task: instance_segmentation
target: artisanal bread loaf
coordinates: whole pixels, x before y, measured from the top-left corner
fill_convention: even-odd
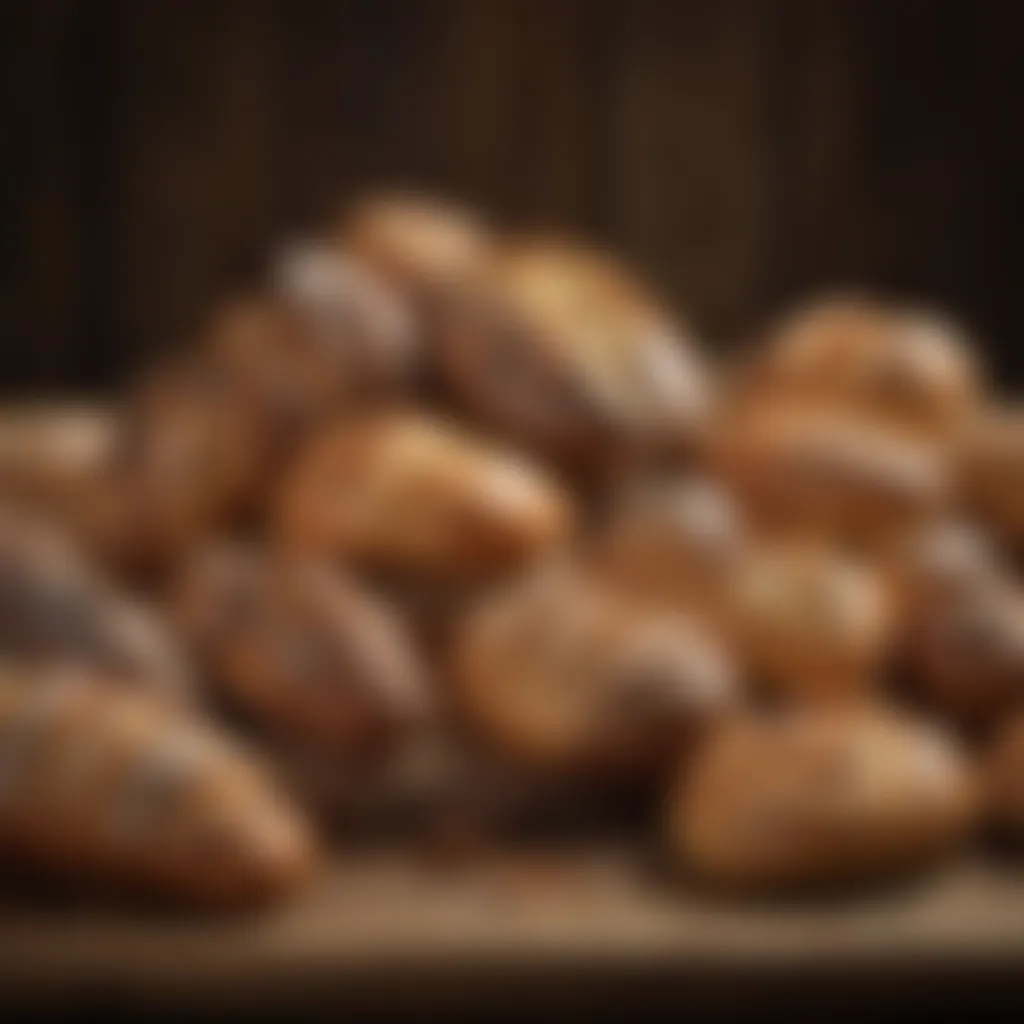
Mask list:
[[[438,344],[442,378],[458,401],[485,422],[548,455],[589,471],[604,473],[626,460],[656,454],[677,455],[693,446],[704,425],[710,401],[709,378],[687,337],[635,280],[609,257],[574,244],[538,240],[511,244],[482,269],[474,287],[465,289],[463,305]]]
[[[190,670],[178,644],[154,609],[138,598],[126,594],[85,562],[62,534],[9,509],[0,509],[0,656],[37,664],[54,664],[91,669],[126,687],[160,691],[173,700],[187,700],[192,694]]]
[[[938,314],[864,298],[842,298],[820,301],[789,316],[774,332],[757,358],[756,371],[748,381],[758,399],[794,398],[848,407],[868,417],[928,433],[947,434],[977,406],[982,392],[979,368],[960,329]]]
[[[972,829],[978,809],[975,782],[960,755],[943,734],[880,709],[800,709],[781,717],[738,720],[725,725],[711,737],[684,771],[667,811],[669,848],[679,864],[707,880],[726,885],[779,890],[811,885],[859,882],[923,866],[953,848]]]
[[[883,546],[925,524],[945,508],[951,493],[951,469],[940,445],[838,409],[805,404],[755,406],[737,412],[720,424],[710,449],[713,466],[763,527],[805,535],[812,534],[842,543]]]
[[[210,729],[145,697],[114,690],[102,678],[46,676],[7,667],[0,675],[0,852],[72,880],[93,881],[186,904],[252,904],[290,893],[309,870],[313,848],[305,827],[249,757]]]
[[[569,499],[560,487],[531,463],[500,448],[492,447],[442,420],[415,413],[394,413],[338,423],[312,442],[284,482],[278,508],[279,533],[289,545],[309,553],[385,570],[445,577],[507,570],[527,562],[565,538],[571,517]]]
[[[214,687],[267,731],[347,759],[372,759],[390,752],[426,723],[430,709],[424,674],[402,626],[390,610],[347,577],[322,562],[252,549],[223,546],[199,553],[184,571],[177,599],[178,617]]]
[[[660,613],[632,602],[571,566],[549,566],[513,584],[469,615],[455,641],[451,679],[455,705],[475,734],[516,762],[558,774],[629,776],[660,766],[738,699],[737,678],[724,648],[700,623],[676,613]]]

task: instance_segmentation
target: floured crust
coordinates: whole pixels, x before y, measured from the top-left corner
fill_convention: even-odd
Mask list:
[[[624,458],[686,452],[694,445],[704,426],[711,400],[709,380],[688,339],[644,289],[608,256],[570,243],[541,239],[509,244],[483,268],[440,341],[438,357],[443,379],[457,399],[485,421],[547,454],[595,471]]]
[[[213,684],[265,729],[345,759],[374,759],[388,753],[427,723],[430,703],[421,667],[399,620],[352,580],[320,562],[223,545],[200,553],[189,565],[178,587],[177,618],[193,643]]]
[[[635,605],[569,566],[548,566],[503,592],[468,617],[456,638],[453,653],[452,684],[457,705],[472,730],[516,762],[557,773],[629,775],[650,770],[687,743],[738,698],[737,680],[725,650],[699,622]]]
[[[32,663],[53,663],[100,672],[123,687],[158,691],[177,701],[191,696],[191,682],[186,659],[154,608],[120,591],[84,561],[63,535],[6,509],[0,511],[0,646],[5,657]]]

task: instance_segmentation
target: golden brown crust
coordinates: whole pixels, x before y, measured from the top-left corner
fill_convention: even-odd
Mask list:
[[[192,355],[161,368],[142,380],[126,398],[114,445],[81,492],[74,514],[77,528],[87,545],[100,557],[120,569],[142,573],[165,569],[207,533],[236,517],[250,503],[264,473],[266,457],[262,421],[237,379],[225,367],[202,355]]]
[[[121,693],[87,678],[63,679],[14,670],[0,676],[0,848],[71,879],[103,881],[189,904],[251,904],[271,900],[293,890],[309,870],[313,849],[305,827],[246,755],[210,730],[137,695]]]
[[[1024,714],[1017,712],[1004,722],[988,751],[985,764],[986,806],[989,823],[998,835],[1019,849],[1024,847]]]
[[[947,507],[951,490],[951,469],[941,449],[925,440],[882,426],[849,412],[804,404],[783,404],[747,408],[720,425],[711,447],[711,462],[761,525],[805,535],[810,534],[845,543],[887,544],[929,522]]]
[[[815,701],[865,697],[877,686],[876,674],[895,641],[896,607],[886,579],[870,565],[827,548],[807,544],[761,545],[751,549],[732,577],[727,602],[733,640],[742,661],[769,692],[784,698]]]
[[[923,605],[909,621],[905,643],[905,658],[918,694],[931,706],[969,729],[986,729],[1011,712],[1024,706],[1024,593],[1009,579],[986,579],[948,595],[947,599]]]
[[[678,614],[656,613],[625,600],[572,567],[557,565],[542,569],[499,594],[469,616],[455,640],[452,677],[456,704],[475,733],[517,763],[556,773],[625,776],[650,770],[687,743],[738,698],[731,662],[713,636],[699,624]]]
[[[441,376],[457,399],[485,421],[552,456],[592,470],[604,470],[626,458],[657,453],[677,454],[692,447],[705,422],[710,399],[708,377],[686,337],[644,289],[610,258],[575,244],[541,239],[508,245],[480,273],[437,345]]]
[[[960,482],[967,504],[1009,544],[1017,548],[1024,547],[1024,410],[1014,407],[990,410],[976,418],[965,430],[961,439],[959,453]]]
[[[427,722],[429,706],[422,670],[398,619],[385,606],[360,589],[355,582],[317,561],[230,547],[221,547],[203,552],[189,564],[178,591],[178,618],[208,671],[211,681],[263,727],[307,746],[316,746],[341,757],[374,759],[391,751]]]
[[[947,433],[975,409],[981,397],[980,371],[960,330],[944,318],[928,311],[887,304],[867,298],[849,297],[819,301],[787,318],[771,337],[750,382],[754,394],[770,401],[779,398],[824,401],[834,405],[845,405],[867,417],[932,434]]]
[[[63,535],[6,508],[0,511],[0,647],[4,656],[35,663],[52,663],[95,670],[127,687],[159,691],[177,699],[189,697],[191,688],[188,667],[176,642],[152,608],[120,591],[87,564]]]
[[[799,710],[781,718],[738,721],[723,726],[698,753],[668,806],[668,842],[678,862],[710,881],[733,886],[772,889],[855,882],[896,873],[928,863],[961,841],[974,823],[977,799],[973,780],[959,754],[942,734],[878,708]]]
[[[617,586],[625,588],[644,600],[683,609],[717,622],[727,618],[727,598],[735,576],[748,553],[752,542],[743,513],[725,490],[708,478],[643,481],[623,492],[599,532],[592,555],[595,566]]]
[[[340,423],[313,441],[284,482],[278,508],[279,535],[299,550],[387,570],[445,577],[502,571],[527,562],[566,537],[572,517],[568,498],[562,490],[528,461],[486,444],[441,420],[413,413],[393,413]]]
[[[69,401],[38,401],[4,407],[0,414],[0,498],[37,507],[62,519],[68,515],[86,481],[91,479],[106,458],[115,441],[117,430],[116,412],[111,408],[103,405]]]
[[[345,251],[383,276],[403,293],[419,303],[430,302],[475,274],[480,263],[487,257],[491,242],[487,228],[467,209],[443,201],[409,193],[394,193],[371,196],[354,205],[345,217],[338,234],[339,242]]]

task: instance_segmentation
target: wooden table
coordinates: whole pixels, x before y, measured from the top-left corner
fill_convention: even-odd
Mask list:
[[[108,1008],[132,1005],[305,1008],[379,1010],[455,1010],[541,1008],[630,1010],[668,1000],[706,1015],[752,1009],[829,1007],[831,1018],[874,1012],[881,1001],[896,1008],[925,1001],[976,1008],[982,1003],[1024,1009],[1024,877],[973,862],[887,893],[795,905],[739,904],[657,884],[628,852],[604,850],[520,854],[447,869],[396,852],[364,852],[338,859],[299,904],[258,916],[200,921],[124,909],[7,907],[0,923],[0,1003]]]

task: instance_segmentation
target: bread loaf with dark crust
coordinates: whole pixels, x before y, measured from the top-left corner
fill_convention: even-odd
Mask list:
[[[425,672],[398,617],[349,577],[322,562],[236,546],[221,546],[198,553],[185,569],[177,592],[177,617],[212,685],[265,731],[336,756],[339,762],[381,759],[426,726],[431,715]]]

